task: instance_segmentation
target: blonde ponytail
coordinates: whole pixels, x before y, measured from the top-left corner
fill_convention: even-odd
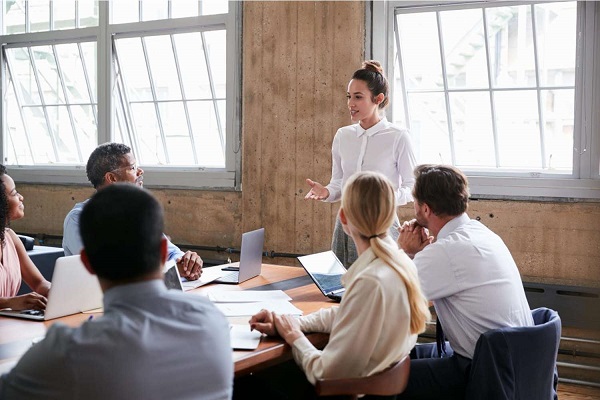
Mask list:
[[[422,293],[416,269],[411,260],[403,253],[397,247],[392,241],[381,237],[388,231],[394,220],[396,211],[394,190],[388,179],[380,173],[372,172],[361,172],[352,176],[344,187],[341,206],[347,219],[351,222],[365,239],[369,241],[374,254],[398,273],[406,287],[410,310],[410,334],[418,334],[425,330],[426,323],[431,317],[427,301]]]

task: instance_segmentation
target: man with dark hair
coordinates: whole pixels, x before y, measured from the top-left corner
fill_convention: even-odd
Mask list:
[[[26,353],[12,371],[0,378],[0,398],[15,399],[49,398],[57,399],[227,399],[232,397],[233,364],[228,322],[210,301],[201,296],[191,296],[179,291],[167,289],[162,278],[162,269],[167,257],[167,242],[163,235],[163,213],[160,204],[150,193],[132,185],[115,184],[96,193],[86,204],[81,214],[80,227],[84,248],[81,252],[82,261],[90,273],[96,274],[104,294],[104,315],[77,328],[57,323],[49,328],[45,338]]]
[[[87,177],[97,191],[116,182],[128,182],[142,187],[144,170],[138,166],[129,146],[118,143],[104,143],[96,148],[89,157],[86,167]],[[63,227],[63,240],[62,245],[66,256],[80,253],[82,246],[82,242],[79,232],[79,222],[81,211],[88,200],[76,204],[66,216]],[[197,253],[189,251],[185,253],[167,239],[168,249],[168,260],[175,259],[181,276],[189,280],[195,280],[199,278],[202,272],[203,261]]]
[[[476,343],[481,334],[489,330],[504,327],[533,326],[533,320],[516,264],[502,239],[478,221],[470,219],[466,213],[469,195],[467,178],[461,171],[451,166],[439,165],[420,165],[415,170],[416,181],[413,190],[416,219],[402,224],[398,244],[413,260],[417,267],[422,290],[428,300],[432,301],[438,318],[438,343],[417,345],[411,353],[411,373],[406,391],[398,399],[463,399],[467,382],[468,374]],[[443,340],[444,332],[450,343]]]

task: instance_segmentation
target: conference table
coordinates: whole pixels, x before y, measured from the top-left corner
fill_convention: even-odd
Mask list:
[[[260,276],[251,279],[238,285],[220,284],[209,284],[186,292],[189,296],[200,295],[206,295],[211,291],[238,290],[282,290],[292,298],[292,304],[301,310],[306,315],[324,307],[330,307],[336,304],[323,295],[302,268],[296,267],[263,264]],[[42,322],[0,316],[0,374],[9,371],[32,344],[33,340],[43,337],[50,326],[58,322],[75,327],[80,325],[93,315],[97,317],[101,316],[101,312],[95,313],[82,313]],[[282,339],[263,336],[257,349],[250,351],[233,351],[235,377],[239,377],[292,359],[291,349]],[[320,333],[312,333],[307,335],[310,341],[318,348],[323,348],[327,342],[329,335]],[[234,317],[228,319],[233,323],[246,323],[250,317]]]

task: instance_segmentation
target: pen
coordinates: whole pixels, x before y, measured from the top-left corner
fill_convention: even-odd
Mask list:
[[[92,315],[90,315],[88,319],[88,321],[90,321],[95,317]]]

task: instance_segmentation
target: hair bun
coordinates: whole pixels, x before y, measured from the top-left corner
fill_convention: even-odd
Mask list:
[[[381,65],[378,61],[374,60],[367,60],[363,62],[362,67],[363,69],[375,72],[377,72],[383,75],[384,71]]]

